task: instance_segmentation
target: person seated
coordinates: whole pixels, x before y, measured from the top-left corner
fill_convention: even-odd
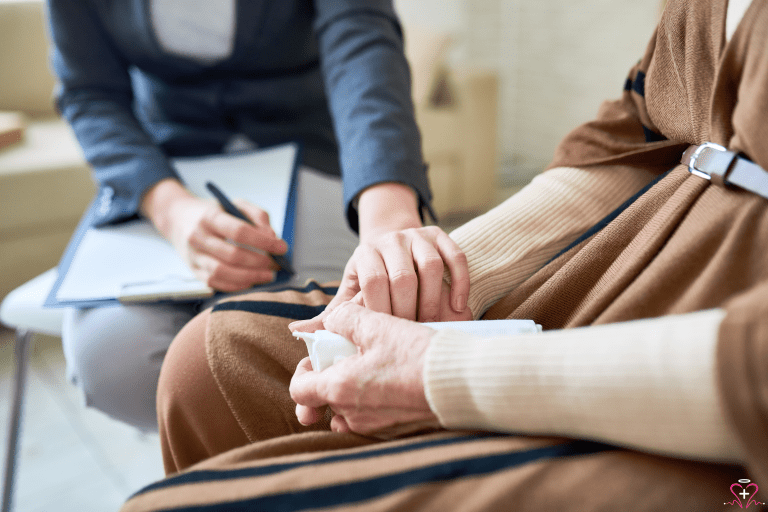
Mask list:
[[[276,285],[278,265],[267,254],[284,255],[290,246],[273,228],[264,204],[238,203],[248,221],[227,213],[214,202],[195,196],[180,179],[173,160],[238,153],[295,141],[301,148],[292,197],[291,283],[301,285],[307,279],[338,280],[356,247],[394,259],[411,257],[399,246],[388,243],[387,234],[423,226],[422,215],[431,216],[431,197],[411,95],[411,80],[401,24],[391,0],[202,0],[46,1],[51,41],[51,64],[57,76],[56,106],[79,140],[99,188],[89,222],[98,227],[143,217],[167,240],[198,280],[219,293],[233,294]],[[211,301],[182,301],[167,303],[122,303],[104,307],[65,308],[62,335],[68,380],[77,385],[86,405],[148,433],[157,430],[155,397],[162,360],[175,334]],[[436,252],[427,239],[419,239],[422,250]],[[228,191],[236,199],[241,192],[234,187]],[[93,254],[99,262],[108,256]]]
[[[191,321],[174,340],[161,372],[157,409],[167,478],[136,493],[123,507],[126,512],[193,508],[197,510],[296,510],[305,508],[387,510],[695,510],[764,504],[758,487],[768,480],[768,195],[768,58],[768,4],[721,0],[669,0],[643,58],[632,68],[621,98],[603,104],[595,120],[574,130],[562,141],[549,168],[501,205],[450,233],[467,258],[471,285],[462,310],[448,270],[436,308],[438,320],[529,318],[543,326],[543,333],[484,338],[449,329],[436,331],[422,324],[420,294],[405,295],[383,281],[372,294],[350,264],[339,287],[309,282],[305,288],[227,298]],[[304,344],[290,333],[323,327],[354,342],[359,352],[320,372],[312,370]]]

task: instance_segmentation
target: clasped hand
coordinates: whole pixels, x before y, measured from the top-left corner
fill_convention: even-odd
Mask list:
[[[314,318],[296,323],[294,330],[312,332],[322,328],[322,320],[340,304],[346,301],[355,300],[369,309],[409,320],[424,322],[445,321],[459,316],[472,318],[466,304],[470,285],[466,257],[460,247],[441,229],[435,226],[428,226],[387,232],[359,245],[346,265],[341,282],[336,295],[321,314]],[[451,286],[447,286],[443,278],[446,266],[450,272]]]
[[[345,359],[320,372],[314,372],[309,357],[300,362],[291,381],[290,394],[297,404],[296,414],[300,423],[308,425],[319,421],[324,407],[328,406],[333,413],[331,428],[337,432],[353,432],[384,437],[391,437],[438,427],[438,422],[427,401],[423,384],[423,371],[426,355],[434,330],[424,325],[369,309],[363,294],[361,290],[349,301],[342,301],[313,320],[293,322],[289,327],[293,331],[324,329],[341,335],[358,346],[358,354]],[[451,306],[451,288],[440,279],[437,318],[442,321],[472,320],[470,308],[457,313]]]
[[[469,274],[466,257],[460,247],[440,228],[432,226],[379,231],[379,235],[365,237],[347,264],[337,293],[322,314],[310,320],[294,322],[289,326],[292,331],[312,332],[324,329],[340,334],[357,345],[358,353],[320,372],[313,371],[309,357],[299,363],[290,386],[291,397],[297,402],[296,415],[301,424],[316,423],[327,405],[333,413],[331,428],[338,432],[353,432],[389,437],[440,426],[426,401],[422,378],[425,355],[434,330],[415,322],[469,320],[473,317],[467,305],[469,290]],[[446,266],[450,272],[451,285],[443,279]]]
[[[422,381],[423,367],[427,348],[434,330],[424,325],[369,310],[351,302],[343,302],[323,319],[323,328],[338,333],[358,345],[358,355],[347,358],[320,372],[313,372],[309,358],[304,358],[299,364],[290,385],[290,395],[297,404],[296,414],[300,423],[307,425],[317,422],[321,417],[324,406],[328,406],[334,414],[331,423],[332,431],[379,435],[386,437],[439,425],[427,402]]]

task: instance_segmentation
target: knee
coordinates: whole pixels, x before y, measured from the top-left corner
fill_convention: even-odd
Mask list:
[[[208,364],[205,343],[205,336],[210,313],[208,309],[194,318],[183,328],[171,343],[160,373],[157,396],[157,409],[158,427],[165,470],[169,475],[212,456],[249,442],[221,393]]]
[[[82,390],[86,405],[96,408],[114,418],[147,431],[156,431],[155,395],[159,372],[165,352],[176,331],[183,325],[190,315],[184,313],[145,307],[108,307],[95,309],[73,310],[66,315],[62,339],[66,358],[68,375]]]
[[[182,417],[197,416],[197,411],[205,402],[200,396],[219,390],[213,389],[216,385],[208,365],[205,349],[205,334],[211,310],[206,310],[195,317],[179,331],[167,351],[160,372],[157,391],[157,413],[161,430],[170,423],[176,422]]]

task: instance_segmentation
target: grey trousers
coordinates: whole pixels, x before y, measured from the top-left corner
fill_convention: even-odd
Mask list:
[[[157,431],[155,396],[160,367],[167,349],[176,334],[193,316],[216,300],[212,299],[207,302],[157,305],[120,305],[81,309],[68,309],[65,314],[62,338],[68,378],[82,390],[85,404],[144,431]],[[302,285],[311,278],[321,282],[340,279],[345,265],[358,243],[358,237],[348,228],[343,210],[342,186],[340,179],[327,176],[308,168],[300,168],[298,182],[293,254],[293,264],[297,273],[287,285]]]

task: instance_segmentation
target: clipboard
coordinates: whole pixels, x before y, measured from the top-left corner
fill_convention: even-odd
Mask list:
[[[58,276],[44,304],[48,307],[98,307],[118,304],[180,302],[198,301],[213,296],[216,292],[197,279],[173,246],[145,219],[135,219],[112,225],[94,228],[93,223],[99,199],[97,195],[82,218],[58,265]],[[180,158],[170,161],[180,179],[193,194],[205,198],[213,197],[204,185],[208,181],[214,181],[233,196],[241,197],[263,208],[269,215],[273,227],[289,245],[285,257],[291,260],[296,200],[296,175],[300,160],[300,147],[296,142],[244,152],[195,158]],[[275,283],[287,280],[291,277],[287,272],[279,271]]]

